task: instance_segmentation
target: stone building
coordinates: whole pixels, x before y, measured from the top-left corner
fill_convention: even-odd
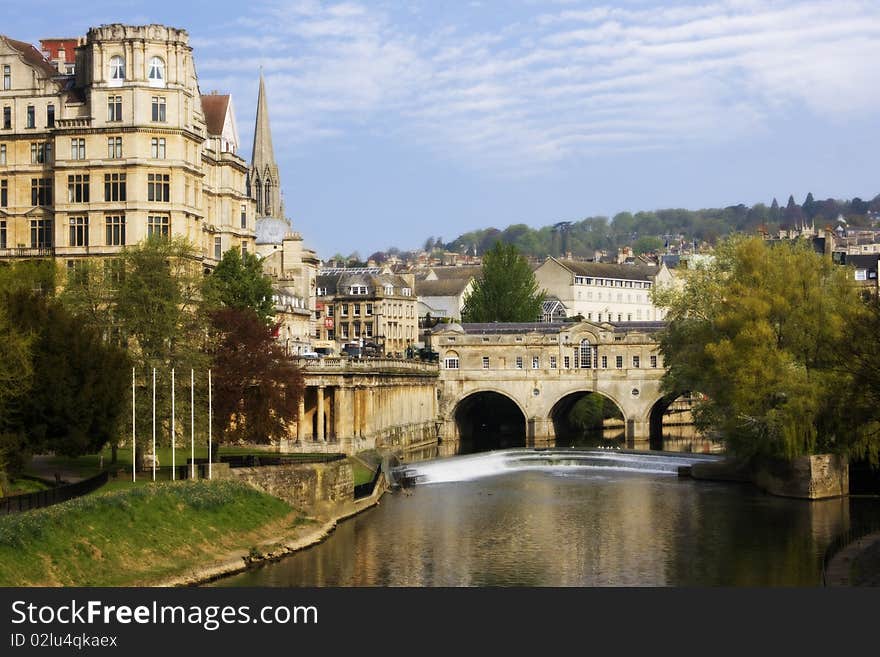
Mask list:
[[[31,45],[0,35],[0,67],[3,77],[0,108],[0,258],[55,257],[72,269],[80,258],[110,256],[153,235],[186,238],[195,246],[198,259],[210,270],[226,249],[253,250],[255,206],[246,191],[247,165],[237,153],[239,147],[232,102],[228,96],[201,96],[187,31],[165,26],[112,24],[91,28],[83,39],[47,39],[44,49],[54,56],[54,63]],[[76,43],[73,67],[68,67],[70,44]]]
[[[417,298],[414,292],[414,276],[391,274],[377,268],[330,268],[320,270],[317,280],[316,320],[319,338],[315,347],[337,350],[350,343],[376,343],[384,354],[403,354],[418,338]]]
[[[420,319],[424,319],[429,315],[434,319],[444,319],[454,321],[461,321],[462,311],[467,297],[472,291],[481,272],[481,267],[447,266],[431,267],[421,275],[416,275],[415,288],[418,299],[418,313]]]
[[[539,287],[544,289],[549,297],[553,297],[563,304],[570,316],[581,315],[586,321],[605,322],[628,322],[661,321],[665,316],[665,311],[651,303],[651,289],[656,285],[672,285],[673,278],[665,264],[655,267],[636,265],[589,262],[561,259],[550,257],[534,270]]]

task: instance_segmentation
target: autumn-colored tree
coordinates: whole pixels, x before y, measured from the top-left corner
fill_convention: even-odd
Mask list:
[[[222,308],[211,312],[212,338],[210,349],[214,360],[213,425],[216,434],[225,442],[271,443],[289,434],[289,426],[297,417],[298,402],[303,392],[303,379],[300,370],[285,356],[283,348],[274,339],[269,328],[252,309]]]

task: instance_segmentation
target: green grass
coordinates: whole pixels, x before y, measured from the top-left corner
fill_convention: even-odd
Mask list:
[[[0,517],[0,586],[116,586],[149,584],[185,571],[235,550],[246,550],[268,535],[290,531],[298,521],[288,504],[239,482],[227,481],[205,481],[133,485],[129,482],[116,481],[116,490],[86,496],[43,509]]]
[[[354,485],[356,486],[365,483],[370,483],[375,475],[375,471],[365,467],[365,466],[355,459],[349,459],[353,471]]]
[[[9,490],[5,492],[8,495],[14,495],[25,494],[45,490],[51,487],[42,481],[26,478],[12,480],[10,483]]]

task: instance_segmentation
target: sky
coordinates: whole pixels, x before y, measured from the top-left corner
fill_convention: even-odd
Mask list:
[[[692,209],[806,198],[874,198],[880,191],[880,8],[878,0],[743,0],[582,2],[577,0],[391,1],[256,0],[237,2],[92,0],[86,4],[31,0],[28,12],[4,12],[2,33],[37,44],[41,37],[83,36],[90,26],[112,23],[171,25],[188,31],[201,92],[232,93],[241,142],[240,154],[250,161],[260,66],[265,76],[274,143],[287,215],[320,257],[357,252],[363,257],[388,247],[419,248],[430,235],[448,241],[469,230],[523,223],[534,227],[593,216],[671,207]]]

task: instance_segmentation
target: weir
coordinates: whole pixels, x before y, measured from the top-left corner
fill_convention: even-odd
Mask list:
[[[603,471],[633,472],[676,475],[680,467],[694,464],[719,461],[723,457],[716,455],[682,454],[666,453],[651,454],[621,450],[590,450],[550,449],[545,450],[513,449],[450,457],[403,465],[392,471],[393,479],[409,484],[426,484],[465,481],[525,470],[539,470],[563,473],[567,470],[582,472],[591,470],[599,473]]]

